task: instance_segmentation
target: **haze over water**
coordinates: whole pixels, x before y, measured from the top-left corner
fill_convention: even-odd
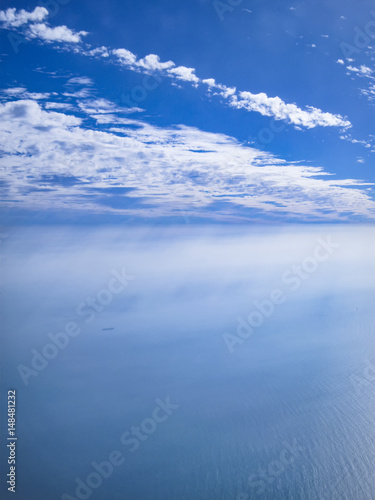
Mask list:
[[[22,475],[17,498],[76,498],[77,477],[84,481],[94,470],[92,464],[107,461],[111,451],[120,450],[124,460],[98,488],[92,488],[89,499],[178,500],[313,499],[371,499],[375,490],[373,463],[375,449],[374,418],[375,403],[374,302],[374,229],[368,226],[272,227],[196,227],[188,225],[177,228],[89,228],[13,229],[3,244],[3,310],[7,356],[3,368],[4,385],[17,388],[19,409],[18,430],[18,469]],[[76,322],[81,331],[38,372],[21,377],[19,366],[32,367],[33,348],[39,353],[68,322]],[[151,417],[158,401],[169,402],[174,406],[167,418],[135,445],[121,443],[121,436]],[[244,321],[276,288],[285,298],[245,339],[238,336],[239,317]],[[310,261],[321,241],[332,241],[335,246],[294,291],[290,280],[292,267]],[[121,281],[109,281],[120,274],[127,283],[120,292],[105,295],[104,288],[121,289]],[[88,299],[98,297],[108,302],[98,311],[88,305]],[[239,339],[230,348],[225,338]]]

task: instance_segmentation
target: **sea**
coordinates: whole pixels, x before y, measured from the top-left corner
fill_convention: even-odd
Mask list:
[[[373,226],[336,224],[264,225],[186,225],[101,226],[51,225],[6,228],[1,244],[1,413],[6,416],[8,391],[16,391],[15,439],[9,439],[6,417],[2,419],[1,472],[1,497],[28,500],[303,500],[370,500],[375,498],[375,289],[375,231]],[[16,456],[16,493],[9,492],[5,477],[9,470],[7,444],[14,441]]]

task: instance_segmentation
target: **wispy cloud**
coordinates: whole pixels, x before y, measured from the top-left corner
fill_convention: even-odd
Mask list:
[[[5,89],[0,92],[2,99],[6,99],[10,97],[10,96],[15,97],[19,99],[28,99],[41,100],[50,98],[51,93],[44,92],[42,93],[36,92],[30,93],[26,88],[22,87],[14,87],[12,88]]]
[[[274,156],[243,145],[228,135],[205,132],[196,128],[183,126],[160,128],[140,120],[126,117],[123,109],[106,100],[78,99],[77,105],[86,115],[102,124],[99,130],[87,124],[84,117],[54,111],[33,100],[10,101],[0,105],[1,148],[4,152],[3,165],[4,198],[11,206],[16,200],[19,206],[34,208],[56,207],[117,213],[132,213],[144,216],[179,215],[182,209],[199,216],[225,217],[247,217],[246,210],[273,215],[296,217],[300,219],[346,219],[354,215],[373,218],[375,205],[367,190],[366,184],[350,179],[337,180],[320,168],[287,162]],[[108,189],[126,189],[126,199],[109,193]],[[209,209],[217,203],[222,207],[218,213]],[[59,182],[65,178],[73,180],[69,183]]]
[[[364,140],[360,140],[352,137],[351,134],[346,134],[341,136],[340,135],[340,139],[345,140],[352,143],[353,144],[358,144],[364,146],[365,148],[369,148],[373,147],[371,143],[368,141]]]
[[[45,105],[45,109],[49,110],[50,109],[72,109],[72,105],[68,104],[70,103],[54,102],[46,102]]]
[[[367,97],[370,102],[374,102],[375,100],[375,86],[374,84],[370,84],[370,86],[366,89],[361,89],[361,93]]]
[[[371,77],[373,70],[367,66],[365,65],[361,65],[358,67],[354,67],[350,65],[349,64],[346,68],[348,71],[356,73],[361,76]]]
[[[127,114],[145,111],[142,109],[137,107],[129,108],[124,108],[116,106],[116,105],[106,99],[100,98],[99,99],[87,100],[79,103],[78,105],[81,110],[92,117],[96,118],[103,115],[107,114],[107,115],[115,113],[123,113]],[[112,123],[116,122],[115,119]]]
[[[86,77],[74,77],[69,79],[67,83],[69,85],[80,85],[85,86],[83,85],[90,86],[94,84],[94,83],[92,79],[88,77],[84,76]]]

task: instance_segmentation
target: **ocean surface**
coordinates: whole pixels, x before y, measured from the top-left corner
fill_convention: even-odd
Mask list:
[[[2,242],[1,268],[2,382],[2,408],[9,388],[17,391],[17,492],[8,494],[3,480],[1,497],[29,500],[245,500],[249,499],[366,500],[375,499],[375,388],[374,257],[375,229],[369,226],[197,227],[187,224],[183,227],[126,228],[56,227],[9,228]],[[2,438],[1,457],[3,477],[7,456],[6,441]]]

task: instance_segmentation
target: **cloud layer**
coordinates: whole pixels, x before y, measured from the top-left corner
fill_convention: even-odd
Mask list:
[[[207,216],[225,218],[244,218],[261,213],[276,216],[306,219],[346,219],[354,216],[373,218],[375,205],[364,185],[351,179],[337,180],[319,168],[286,162],[274,156],[240,144],[235,139],[225,135],[205,132],[196,128],[183,126],[162,128],[129,117],[129,111],[103,99],[69,97],[70,105],[75,114],[63,112],[59,102],[29,99],[9,100],[0,105],[0,117],[1,147],[4,153],[3,164],[3,197],[7,205],[36,209],[65,208],[94,211],[98,213],[133,213],[144,217],[165,216]]]

